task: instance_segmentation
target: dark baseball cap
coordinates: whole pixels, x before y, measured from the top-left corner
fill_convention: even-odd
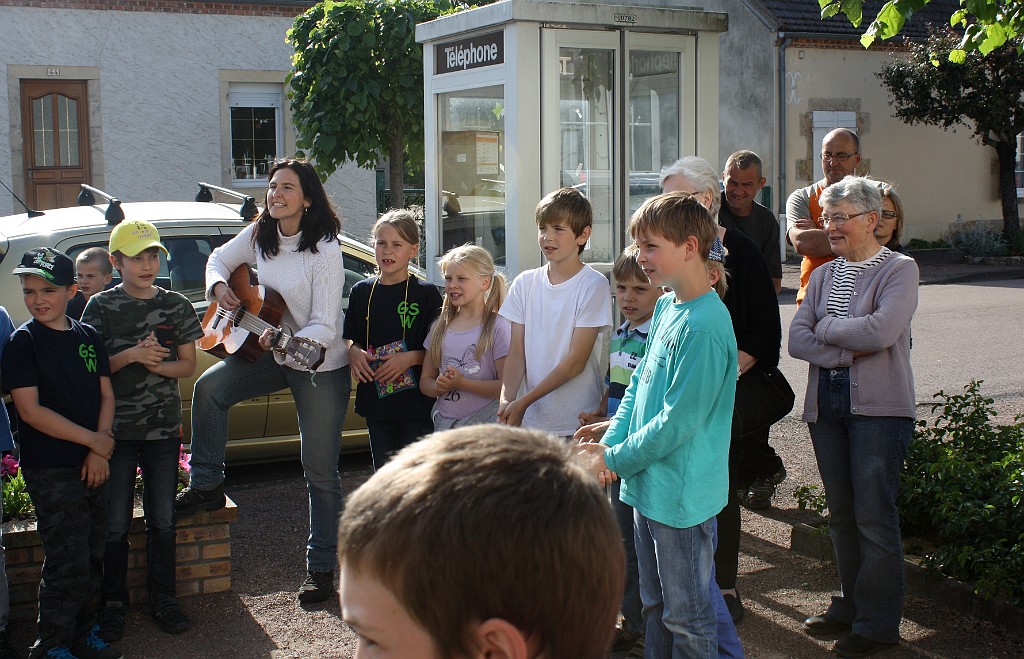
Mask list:
[[[76,283],[74,262],[65,254],[55,249],[47,247],[28,250],[22,257],[21,264],[12,271],[14,275],[30,274],[40,277],[57,286],[66,286]]]

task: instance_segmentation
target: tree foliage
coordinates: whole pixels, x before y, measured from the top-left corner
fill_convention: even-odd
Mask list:
[[[422,162],[424,145],[422,48],[415,40],[415,25],[456,10],[449,0],[325,0],[298,17],[286,37],[294,49],[288,94],[298,137],[298,146],[308,152],[321,176],[328,176],[349,159],[365,169],[375,167],[383,153],[390,159],[389,181],[393,205],[402,206],[403,164],[406,154]]]
[[[1011,246],[1017,245],[1020,233],[1015,176],[1015,165],[1017,157],[1017,136],[1024,131],[1024,60],[1019,56],[1020,38],[984,55],[977,51],[968,52],[963,63],[935,60],[932,53],[958,42],[959,36],[948,28],[942,32],[934,31],[925,44],[911,44],[909,58],[897,53],[878,75],[889,94],[896,117],[909,124],[935,125],[947,130],[960,126],[968,127],[978,141],[995,149],[998,155],[1000,192],[1003,216],[1003,235]]]
[[[1024,50],[1018,37],[1024,35],[1024,0],[960,0],[960,8],[950,14],[950,26],[962,29],[963,35],[943,51],[933,51],[933,55],[944,54],[952,61],[963,63],[968,53],[976,51],[986,55],[1006,44],[1016,41],[1016,51],[1019,56]],[[896,36],[910,17],[932,0],[890,0],[883,5],[862,36],[860,41],[867,49],[877,38],[884,40]],[[863,0],[818,0],[822,19],[841,13],[845,14],[854,27],[859,27],[863,19]]]

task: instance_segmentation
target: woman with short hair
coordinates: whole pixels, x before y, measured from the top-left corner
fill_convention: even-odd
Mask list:
[[[810,363],[803,418],[808,425],[831,516],[829,525],[841,587],[827,611],[804,621],[805,630],[812,635],[848,633],[835,644],[834,652],[843,657],[865,657],[897,643],[904,595],[903,555],[897,501],[900,472],[913,431],[915,416],[915,391],[910,359],[911,320],[918,301],[919,270],[914,260],[879,244],[876,233],[883,202],[877,182],[851,175],[825,189],[821,196],[824,226],[832,250],[839,257],[812,273],[804,302],[798,309],[789,331],[789,353]]]

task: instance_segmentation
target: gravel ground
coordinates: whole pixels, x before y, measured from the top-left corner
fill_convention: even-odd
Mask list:
[[[127,636],[119,645],[127,658],[348,658],[354,656],[355,638],[340,619],[338,601],[303,608],[296,603],[295,590],[304,576],[304,548],[308,526],[306,489],[294,466],[281,469],[291,474],[278,480],[236,485],[229,475],[229,494],[239,506],[239,520],[232,528],[232,593],[184,598],[181,603],[194,623],[189,633],[171,637],[160,632],[142,607],[131,613]],[[822,611],[838,586],[832,564],[807,558],[789,551],[791,524],[814,519],[810,513],[799,511],[792,493],[795,485],[820,484],[805,424],[788,417],[773,427],[772,442],[784,460],[790,477],[780,486],[772,509],[756,513],[744,510],[738,586],[748,613],[737,629],[749,657],[823,657],[835,639],[815,639],[801,632],[801,620]],[[933,601],[911,596],[907,598],[899,646],[883,655],[895,659],[914,657],[987,657],[1012,658],[1024,656],[1024,637],[955,612]],[[992,266],[943,266],[923,269],[922,278],[926,283],[994,275]],[[366,456],[352,456],[343,475],[346,493],[370,476]],[[35,625],[24,623],[12,625],[12,641],[26,649],[33,639]],[[787,263],[784,285],[792,289],[798,268]],[[1020,400],[1003,402],[1001,411],[1014,413],[1024,409]],[[1017,276],[1024,276],[1024,268],[1016,269]]]

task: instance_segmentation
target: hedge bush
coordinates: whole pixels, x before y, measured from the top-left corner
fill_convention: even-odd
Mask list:
[[[924,566],[960,580],[974,583],[976,593],[985,597],[1001,597],[1019,605],[1024,599],[1024,427],[1020,414],[1008,425],[995,424],[993,400],[980,394],[982,381],[970,381],[960,394],[936,393],[932,411],[937,414],[931,422],[919,421],[904,464],[899,501],[904,536],[924,539]]]

